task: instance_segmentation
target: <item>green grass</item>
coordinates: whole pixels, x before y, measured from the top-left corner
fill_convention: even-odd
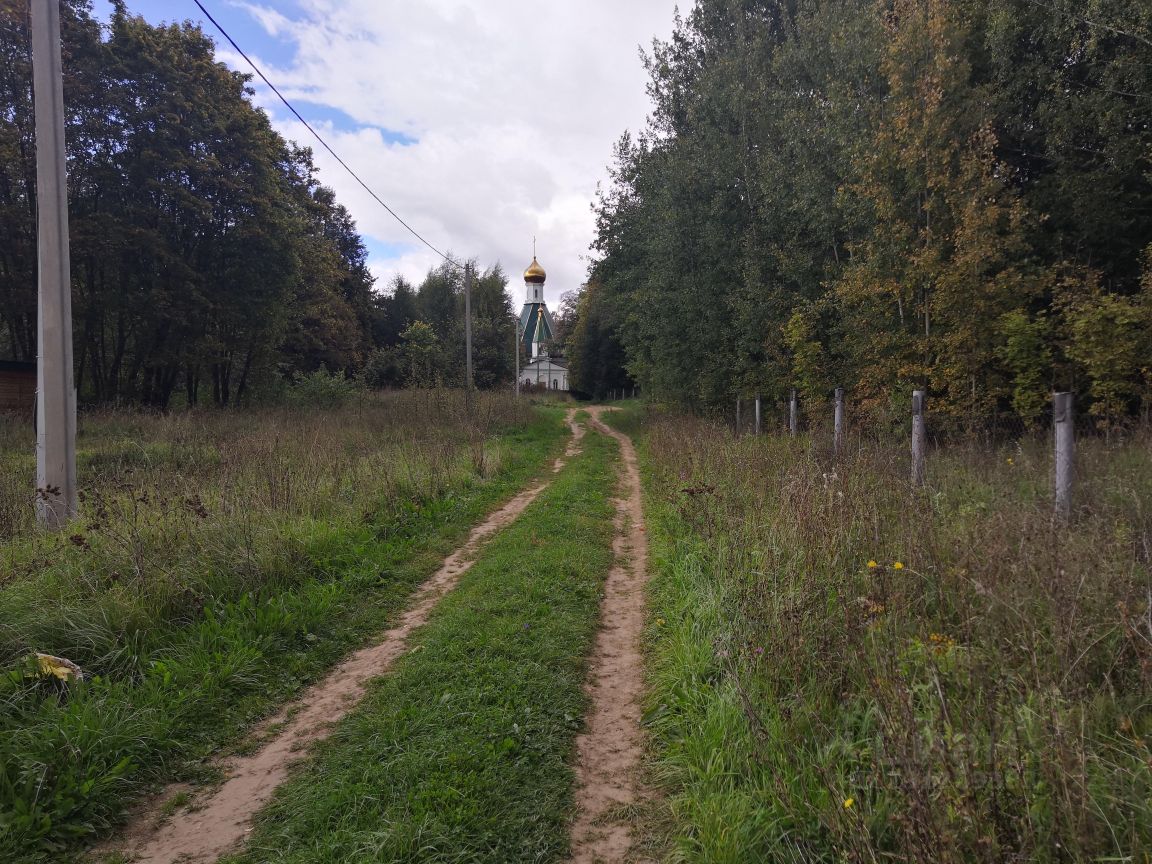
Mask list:
[[[714,426],[669,414],[655,414],[641,445],[653,558],[647,723],[654,744],[653,773],[667,795],[650,827],[672,862],[977,861],[1139,861],[1152,842],[1152,636],[1149,630],[1152,453],[1147,439],[1081,442],[1077,513],[1065,530],[1051,519],[1049,443],[1030,439],[991,449],[958,446],[932,454],[929,488],[922,494],[909,490],[904,446],[860,442],[835,466],[813,452],[805,440],[736,438]]]
[[[495,538],[457,588],[442,601],[408,653],[390,676],[374,683],[367,697],[280,791],[261,818],[248,850],[236,862],[353,862],[372,861],[477,862],[556,861],[566,854],[572,778],[570,759],[585,707],[586,657],[595,634],[602,584],[611,564],[615,443],[590,431],[583,450],[518,521]]]
[[[0,589],[0,662],[14,670],[31,650],[64,655],[93,675],[87,683],[67,687],[14,675],[0,679],[0,861],[58,861],[86,837],[103,832],[151,785],[169,779],[206,779],[205,759],[222,746],[237,741],[257,721],[390,621],[412,590],[482,515],[538,473],[566,439],[559,409],[511,417],[478,446],[461,424],[439,424],[421,440],[418,428],[397,434],[389,402],[368,422],[352,411],[336,416],[299,416],[296,426],[275,431],[244,415],[220,418],[243,457],[239,463],[200,429],[178,446],[215,452],[221,460],[174,465],[145,434],[170,421],[117,416],[93,452],[114,455],[87,463],[116,463],[119,479],[88,480],[90,524],[81,528],[84,545],[26,530],[3,549],[16,566]],[[123,453],[150,452],[143,481],[137,460],[125,468]],[[191,494],[210,511],[206,517],[182,503]],[[335,423],[328,447],[315,447],[316,437]],[[193,470],[176,492],[161,487]],[[377,462],[384,453],[396,458],[388,471]],[[334,493],[351,481],[360,495]],[[93,513],[98,495],[105,501],[103,514]],[[123,445],[140,435],[142,447]]]

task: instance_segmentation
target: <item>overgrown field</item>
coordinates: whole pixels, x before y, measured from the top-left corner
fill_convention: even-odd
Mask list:
[[[0,680],[0,861],[55,860],[74,840],[104,830],[147,785],[162,779],[204,777],[203,760],[386,623],[415,586],[483,513],[538,472],[565,438],[559,410],[534,411],[503,397],[482,397],[476,424],[466,424],[462,401],[453,395],[411,392],[385,396],[338,408],[148,415],[108,413],[82,417],[79,447],[83,518],[63,536],[38,533],[32,523],[33,462],[30,427],[5,420],[0,447],[0,668],[12,671]],[[26,660],[33,651],[66,657],[84,669],[88,679],[78,686],[35,675]]]
[[[953,446],[931,455],[929,488],[911,490],[906,446],[855,441],[837,463],[803,439],[734,437],[714,425],[671,415],[653,416],[643,446],[654,558],[650,650],[652,694],[647,721],[654,737],[656,771],[669,793],[659,826],[673,860],[719,862],[924,861],[1143,861],[1152,844],[1152,442],[1146,432],[1123,442],[1081,441],[1077,511],[1067,527],[1052,519],[1050,445],[1040,438],[989,448]]]

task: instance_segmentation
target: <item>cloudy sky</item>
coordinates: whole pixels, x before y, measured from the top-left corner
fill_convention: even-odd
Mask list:
[[[335,149],[389,205],[439,249],[505,266],[514,298],[522,299],[521,271],[529,263],[535,234],[539,259],[548,271],[547,299],[554,307],[561,293],[578,288],[584,278],[594,223],[589,207],[620,133],[642,127],[648,108],[639,48],[670,34],[676,0],[203,0],[205,6]],[[369,249],[372,269],[383,288],[397,272],[417,282],[438,259],[403,229],[317,146],[321,179],[352,212]],[[193,0],[128,0],[128,9],[154,22],[203,19]],[[285,136],[312,146],[310,135],[262,85],[255,98]],[[251,71],[220,37],[219,58],[238,70]],[[107,16],[107,0],[96,0],[96,13]],[[217,38],[209,21],[204,30]]]

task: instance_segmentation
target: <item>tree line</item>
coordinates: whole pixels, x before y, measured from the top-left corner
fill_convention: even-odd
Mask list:
[[[448,267],[432,272],[418,289],[402,282],[390,293],[375,292],[365,247],[348,212],[318,180],[311,151],[283,139],[251,101],[250,78],[216,61],[213,41],[193,23],[153,26],[116,0],[107,25],[94,18],[90,0],[62,0],[76,380],[81,400],[94,403],[130,402],[165,408],[175,403],[231,405],[322,369],[363,374],[383,386],[425,382],[459,383],[463,377],[460,273]],[[36,231],[35,142],[28,10],[26,2],[0,5],[0,356],[31,362],[36,356]],[[512,320],[503,296],[503,275],[497,266],[481,276],[477,379],[487,385],[511,379]],[[494,339],[509,347],[497,358]]]
[[[1027,424],[1043,422],[1052,389],[1077,391],[1101,425],[1117,424],[1152,406],[1152,7],[1139,0],[700,0],[646,56],[653,113],[645,130],[619,140],[609,182],[597,199],[595,256],[568,351],[579,387],[603,393],[609,378],[631,375],[650,394],[703,408],[755,393],[781,400],[792,387],[821,404],[838,385],[875,421],[904,414],[913,386],[929,389],[936,414],[968,428],[1008,415]],[[623,360],[611,368],[595,361],[616,351]]]
[[[417,288],[401,277],[394,278],[388,293],[376,297],[373,339],[377,348],[370,354],[363,372],[366,383],[376,387],[414,386],[419,387],[461,386],[465,383],[464,274],[461,268],[446,262],[430,271]],[[474,385],[484,390],[512,383],[514,377],[516,340],[512,302],[506,292],[507,278],[499,263],[481,273],[473,260],[471,300]]]

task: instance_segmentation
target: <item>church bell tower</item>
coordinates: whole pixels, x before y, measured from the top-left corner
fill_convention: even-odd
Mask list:
[[[534,255],[532,262],[524,272],[526,300],[520,316],[521,337],[523,346],[529,357],[534,360],[546,354],[545,344],[553,338],[554,329],[552,320],[544,299],[544,286],[547,274]]]

